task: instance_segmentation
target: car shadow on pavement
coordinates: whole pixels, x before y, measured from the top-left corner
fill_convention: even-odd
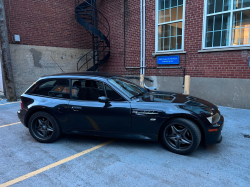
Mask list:
[[[118,147],[120,147],[118,146],[125,148],[123,147],[142,149],[151,149],[152,147],[157,148],[155,147],[159,148],[164,149],[159,141],[158,142],[148,141],[138,140],[122,139],[118,139],[102,137],[93,136],[79,135],[69,135],[64,134],[61,138],[56,141],[57,142],[59,143],[68,142],[79,144],[84,143],[84,144],[89,143],[102,143],[111,140],[115,140],[115,142],[111,144],[111,145],[115,143],[115,146]]]
[[[155,142],[153,141],[136,140],[124,139],[115,139],[114,143],[110,144],[110,146],[114,146],[117,148],[136,150],[138,151],[141,150],[150,152],[155,151],[153,152],[172,154],[176,154],[169,151],[162,145],[160,141]],[[57,142],[61,144],[64,144],[64,142],[71,143],[75,145],[76,144],[80,145],[81,144],[88,144],[102,143],[111,140],[112,138],[97,137],[81,135],[63,135]],[[220,148],[216,144],[214,145],[200,145],[197,149],[197,150],[187,156],[195,157],[200,154],[210,154],[220,153]]]
[[[136,152],[143,151],[145,155],[146,154],[152,154],[152,151],[153,152],[157,154],[162,154],[172,156],[176,155],[176,154],[169,151],[162,145],[160,141],[155,142],[153,141],[134,140],[126,139],[117,139],[101,137],[91,136],[81,135],[77,135],[63,134],[59,139],[52,143],[47,144],[43,144],[44,146],[49,145],[49,147],[59,146],[63,149],[67,149],[68,148],[73,149],[78,152],[84,151],[83,150],[83,145],[88,147],[95,146],[100,144],[111,140],[116,140],[108,146],[118,149],[129,150],[132,152]],[[216,144],[214,145],[200,145],[197,149],[197,150],[187,156],[191,157],[201,157],[198,155],[208,155],[213,154],[220,153],[220,149]],[[34,142],[38,143],[31,137],[29,138],[28,139],[26,135],[26,144],[27,142],[31,143]],[[186,156],[184,155],[178,155],[181,156]]]

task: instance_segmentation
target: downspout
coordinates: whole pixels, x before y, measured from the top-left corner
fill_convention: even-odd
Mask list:
[[[145,63],[145,57],[146,49],[145,47],[146,43],[145,45],[146,40],[145,33],[146,29],[145,20],[146,15],[145,8],[145,0],[143,0],[143,76],[145,76],[145,66],[146,68]]]
[[[124,67],[126,70],[133,69],[140,69],[140,84],[143,88],[145,84],[144,83],[145,69],[182,69],[182,70],[184,74],[185,68],[179,66],[165,67],[146,67],[145,62],[145,52],[146,52],[145,48],[146,42],[145,44],[146,39],[145,34],[146,29],[145,28],[145,0],[140,0],[140,9],[141,27],[141,53],[140,66],[136,67],[127,67],[126,64],[126,33],[125,35],[126,29],[126,22],[125,24],[126,18],[126,1],[128,0],[124,0]]]
[[[145,47],[145,0],[141,0],[141,65],[140,82],[140,86],[143,87],[144,87],[145,83],[144,85],[145,69],[145,50],[146,52]]]

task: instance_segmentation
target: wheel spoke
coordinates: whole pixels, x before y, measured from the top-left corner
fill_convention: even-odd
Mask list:
[[[47,131],[53,132],[53,129],[51,127],[47,127]]]
[[[42,131],[42,127],[37,127],[37,129],[36,127],[37,131]]]
[[[166,137],[175,137],[175,135],[173,134],[167,134]]]
[[[179,130],[179,132],[182,136],[186,136],[185,135],[187,131],[187,128],[183,128],[185,129]]]
[[[180,142],[181,144],[180,140],[176,140],[175,143],[177,149],[181,148],[180,147]]]
[[[182,138],[181,141],[182,143],[187,144],[191,144],[193,142],[185,138]]]
[[[48,127],[49,127],[49,120],[47,120],[43,123]]]
[[[46,137],[47,137],[47,130],[42,130],[43,136]]]
[[[172,125],[171,127],[172,131],[172,135],[173,135],[177,134],[178,130],[176,129],[177,128]]]
[[[167,136],[167,138],[171,140],[176,141],[176,137],[174,136]]]
[[[39,126],[42,126],[43,124],[42,120],[40,119],[38,119]]]

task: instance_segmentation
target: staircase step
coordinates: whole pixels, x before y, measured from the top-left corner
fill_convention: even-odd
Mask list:
[[[96,8],[96,0],[94,2],[92,6],[91,3],[94,0],[84,0],[76,7],[75,11],[76,15],[76,20],[83,26],[84,26],[91,35],[95,33],[93,44],[96,49],[96,50],[88,52],[83,56],[80,58],[82,59],[77,62],[78,66],[78,70],[80,70],[83,66],[87,67],[87,71],[98,71],[101,66],[109,59],[110,53],[110,45],[108,37],[100,30],[96,30],[99,28],[93,27],[93,24],[97,23],[98,21],[94,14],[93,8]],[[93,60],[93,55],[95,55],[95,60]],[[99,15],[103,17],[102,13]],[[94,19],[94,22],[91,21]],[[108,24],[107,27],[108,29]]]

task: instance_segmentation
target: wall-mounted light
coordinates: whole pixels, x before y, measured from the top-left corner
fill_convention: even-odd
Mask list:
[[[14,35],[14,41],[16,42],[20,42],[20,35]]]

